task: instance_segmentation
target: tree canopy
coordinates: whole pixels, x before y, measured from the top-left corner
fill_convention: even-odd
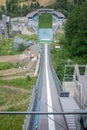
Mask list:
[[[73,10],[69,16],[65,26],[65,35],[68,42],[67,41],[67,46],[68,46],[70,50],[72,55],[75,56],[87,56],[87,0],[83,3],[83,4],[79,6],[75,9]]]
[[[28,13],[33,11],[39,8],[40,8],[40,6],[39,2],[35,2],[34,4],[33,2],[30,4],[25,5],[27,4],[25,4],[21,7],[19,4],[21,0],[20,1],[18,0],[6,0],[6,7],[7,15],[10,15],[11,17],[18,16],[24,16],[28,14]],[[26,1],[27,1],[28,0],[26,0]]]

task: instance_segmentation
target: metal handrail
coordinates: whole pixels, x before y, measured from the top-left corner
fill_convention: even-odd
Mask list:
[[[4,114],[7,115],[15,115],[13,114],[20,115],[79,115],[77,114],[86,115],[87,114],[87,110],[83,110],[79,111],[79,110],[75,112],[71,111],[73,112],[66,111],[68,112],[20,112],[22,111],[15,112],[11,111],[7,112],[8,111],[3,111],[1,112],[0,110],[0,115]]]
[[[58,91],[58,93],[63,90],[61,89],[63,88],[61,83],[53,67],[52,63],[50,49],[49,51],[49,55],[50,63],[50,67],[54,76],[53,75],[55,83]]]

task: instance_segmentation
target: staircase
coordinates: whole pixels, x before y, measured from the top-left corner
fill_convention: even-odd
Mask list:
[[[74,112],[75,110],[79,110],[79,107],[75,101],[74,98],[70,97],[60,97],[60,102],[64,113],[65,112]],[[76,125],[76,120],[74,119],[76,119],[74,115],[72,115],[68,114],[70,115],[65,115],[66,122],[68,127],[68,130],[77,130]]]

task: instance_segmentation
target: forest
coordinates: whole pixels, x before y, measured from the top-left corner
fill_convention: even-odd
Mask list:
[[[63,12],[67,17],[69,13],[74,9],[85,1],[86,0],[56,0],[56,3],[52,5],[50,5],[46,7],[40,5],[40,3],[35,0],[32,0],[32,3],[27,5],[25,5],[25,4],[21,7],[19,3],[21,2],[28,1],[26,0],[6,0],[6,9],[4,6],[0,6],[0,18],[2,18],[2,14],[4,13],[11,16],[11,17],[20,16],[24,16],[28,14],[28,13],[40,8],[50,8]]]
[[[66,41],[66,46],[68,47],[70,51],[72,56],[82,56],[87,57],[87,0],[84,2],[83,3],[83,4],[78,6],[77,8],[72,11],[68,17],[65,27],[65,36],[67,43]]]
[[[12,17],[16,17],[20,16],[18,17],[22,16],[26,16],[28,13],[40,8],[40,6],[39,2],[32,2],[32,3],[27,5],[25,4],[24,3],[22,7],[19,3],[21,2],[17,0],[6,0],[6,8],[3,6],[0,7],[0,20],[2,18],[2,14],[4,14],[8,15]]]

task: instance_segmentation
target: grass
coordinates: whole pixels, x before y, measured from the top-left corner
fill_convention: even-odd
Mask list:
[[[34,84],[36,80],[36,78],[32,78],[34,79],[32,80],[33,79],[29,80],[26,78],[23,79],[19,78],[18,79],[4,80],[0,80],[0,85],[6,85],[15,87],[29,89],[33,84],[34,86]]]
[[[25,79],[18,78],[20,79],[4,80],[0,80],[0,111],[27,111],[27,110],[31,96],[32,92],[32,86],[36,84],[36,79],[38,78],[30,78],[28,81],[28,78],[23,78]],[[23,126],[25,116],[23,115],[0,115],[0,130],[22,130],[22,124]]]
[[[48,13],[44,13],[40,15],[39,18],[39,28],[52,28],[52,15]]]
[[[56,33],[55,36],[55,40],[58,41],[62,39],[64,39],[64,34],[58,33]]]
[[[33,40],[31,41],[36,41],[37,39],[37,38],[36,34],[30,35],[31,36],[27,35],[20,34],[22,35],[17,35],[20,37],[26,40],[26,41]]]
[[[69,59],[69,52],[67,52],[67,50],[63,47],[65,46],[61,46],[61,49],[57,50],[53,47],[52,46],[51,52],[53,65],[60,80],[62,81],[63,79],[64,71],[64,67],[66,63],[66,60]],[[57,44],[56,43],[56,45],[57,45]],[[58,43],[58,45],[59,45],[59,44]]]
[[[11,38],[7,39],[2,38],[4,39],[1,39],[0,37],[0,56],[12,55],[19,54],[23,51],[16,51],[13,49],[14,41],[14,37]],[[36,41],[37,39],[36,35],[34,34],[30,36],[24,35],[20,34],[22,35],[18,35],[18,37],[20,37],[27,41],[29,40]],[[3,35],[3,37],[4,37],[4,36]]]
[[[0,79],[0,111],[27,111],[28,106],[31,98],[33,87],[34,86],[35,86],[37,78],[33,78],[28,77],[24,78],[20,78],[12,79],[8,80]],[[0,115],[0,130],[22,130],[22,126],[24,122],[25,116],[23,115]],[[3,38],[0,38],[0,56],[13,55],[22,53],[18,51],[14,51],[13,48],[14,41],[14,37],[8,39],[4,39],[4,35]],[[0,65],[0,70],[11,69],[9,68],[17,67],[17,64],[14,65],[14,64],[7,62],[1,62]],[[35,41],[36,39],[36,35],[27,36],[25,35],[18,35],[18,37],[21,37],[26,40],[26,41],[31,40]],[[3,77],[2,74],[0,77]]]
[[[3,37],[3,41],[1,38],[0,41],[0,56],[12,55],[19,54],[21,53],[17,51],[15,51],[13,49],[14,38],[4,39]]]
[[[9,69],[16,67],[17,69],[18,65],[16,65],[12,64],[14,63],[6,62],[0,62],[0,70],[4,70]]]
[[[31,27],[29,27],[28,30],[29,31],[33,33],[35,33],[34,29]]]
[[[22,125],[24,122],[24,120],[25,116],[23,115],[0,115],[0,130],[22,130]]]

